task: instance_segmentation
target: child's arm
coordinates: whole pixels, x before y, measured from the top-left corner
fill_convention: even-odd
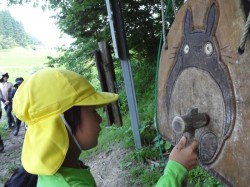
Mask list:
[[[178,187],[182,185],[183,180],[186,176],[188,171],[192,169],[197,165],[198,161],[197,153],[198,141],[194,141],[187,147],[185,147],[187,142],[186,138],[183,136],[179,142],[173,149],[170,154],[168,163],[165,169],[164,174],[159,180],[156,185],[156,187],[173,187]]]

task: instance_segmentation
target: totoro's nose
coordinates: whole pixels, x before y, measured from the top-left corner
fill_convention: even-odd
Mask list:
[[[194,50],[196,54],[199,53],[203,52],[202,51],[202,46],[194,46]]]
[[[181,134],[185,132],[190,132],[194,131],[199,128],[203,127],[207,125],[209,121],[209,116],[205,113],[198,113],[198,109],[196,108],[194,108],[190,110],[188,115],[179,117],[180,116],[177,116],[173,119],[172,126],[173,131],[178,134]]]

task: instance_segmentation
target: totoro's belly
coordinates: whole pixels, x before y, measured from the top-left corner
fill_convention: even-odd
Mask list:
[[[201,161],[208,162],[212,161],[215,156],[220,148],[223,132],[225,121],[225,106],[223,98],[222,93],[218,85],[208,72],[202,70],[197,68],[188,68],[183,70],[175,82],[171,98],[170,106],[169,108],[170,120],[168,124],[172,124],[172,121],[175,116],[182,116],[186,115],[190,108],[198,108],[199,112],[202,113],[204,112],[208,114],[210,118],[209,124],[205,127],[196,130],[195,134],[195,138],[200,140],[200,157]]]

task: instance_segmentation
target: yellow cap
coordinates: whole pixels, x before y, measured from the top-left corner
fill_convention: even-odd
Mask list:
[[[43,175],[52,175],[60,168],[65,158],[69,144],[68,133],[60,115],[73,106],[95,106],[99,107],[104,106],[117,100],[119,95],[105,92],[96,92],[92,85],[80,75],[74,72],[66,70],[53,68],[49,68],[47,69],[41,70],[34,74],[28,79],[21,84],[16,93],[13,100],[13,110],[17,117],[28,125],[28,128],[25,136],[22,153],[22,164],[27,171],[34,174]]]

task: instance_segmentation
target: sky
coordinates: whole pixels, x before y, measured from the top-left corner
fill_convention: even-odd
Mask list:
[[[61,34],[55,23],[55,20],[49,16],[53,15],[53,11],[47,11],[49,10],[44,11],[43,12],[41,8],[35,8],[34,9],[32,5],[28,5],[16,6],[7,7],[5,2],[3,1],[5,0],[0,0],[0,10],[9,10],[13,18],[19,21],[23,24],[25,31],[29,34],[35,37],[39,40],[45,45],[50,47],[54,47],[63,45],[64,44],[68,45],[74,40],[68,36],[64,34],[62,38],[60,38]]]

